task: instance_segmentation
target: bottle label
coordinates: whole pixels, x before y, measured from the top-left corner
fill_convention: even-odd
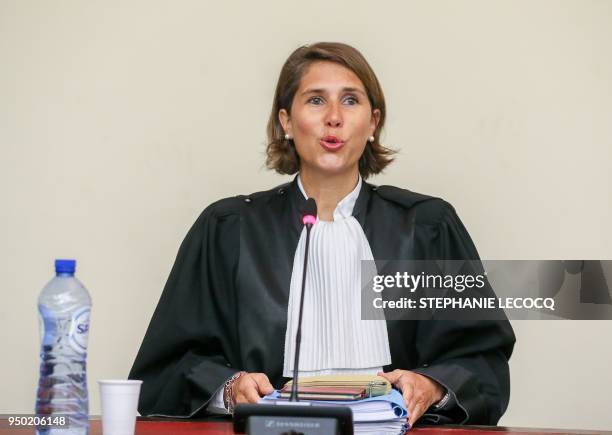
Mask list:
[[[87,349],[90,318],[90,307],[86,307],[74,313],[72,317],[71,327],[69,337],[70,337],[69,341],[74,350],[80,353],[86,353]]]

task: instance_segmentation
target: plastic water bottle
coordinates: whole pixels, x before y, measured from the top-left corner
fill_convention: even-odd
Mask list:
[[[76,260],[55,260],[56,275],[43,289],[37,302],[41,320],[41,360],[36,402],[36,415],[41,416],[64,416],[68,424],[67,428],[38,426],[36,434],[53,435],[80,435],[88,433],[88,398],[86,372],[86,362],[91,300],[89,293],[85,288],[74,276]]]

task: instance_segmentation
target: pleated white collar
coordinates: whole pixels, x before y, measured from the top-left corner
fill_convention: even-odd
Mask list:
[[[302,330],[302,346],[300,356],[300,375],[307,376],[329,374],[374,374],[391,361],[387,331],[384,317],[379,320],[361,320],[361,294],[362,260],[373,260],[373,256],[367,239],[360,224],[352,215],[362,184],[360,176],[356,187],[339,202],[333,213],[334,222],[317,220],[311,231],[308,278],[305,291]],[[294,356],[294,344],[298,325],[299,309],[305,252],[306,230],[303,229],[296,249],[290,285],[285,341],[283,374],[288,377],[292,376]],[[298,185],[304,197],[308,197],[298,175]],[[375,266],[369,273],[376,274]]]

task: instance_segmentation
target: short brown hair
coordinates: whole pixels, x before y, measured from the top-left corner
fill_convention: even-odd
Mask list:
[[[351,70],[361,81],[365,88],[372,110],[379,109],[380,113],[380,118],[374,134],[374,142],[368,142],[359,161],[359,169],[361,176],[365,179],[372,175],[380,173],[394,159],[390,156],[396,152],[381,145],[379,141],[381,131],[384,125],[386,113],[384,94],[375,73],[361,53],[356,49],[344,43],[320,42],[315,44],[303,46],[295,50],[286,61],[281,70],[276,89],[272,108],[267,128],[267,135],[268,139],[266,164],[268,168],[282,174],[295,174],[300,168],[300,159],[292,140],[285,139],[284,132],[278,116],[280,110],[284,109],[290,114],[292,102],[301,80],[307,69],[315,61],[328,61],[337,63]]]

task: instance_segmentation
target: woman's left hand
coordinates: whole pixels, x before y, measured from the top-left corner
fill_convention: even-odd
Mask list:
[[[409,423],[411,427],[423,414],[432,404],[436,403],[442,399],[445,393],[445,389],[440,384],[425,376],[406,370],[396,369],[388,373],[379,372],[378,375],[384,377],[394,386],[402,392],[405,403],[409,413]]]

